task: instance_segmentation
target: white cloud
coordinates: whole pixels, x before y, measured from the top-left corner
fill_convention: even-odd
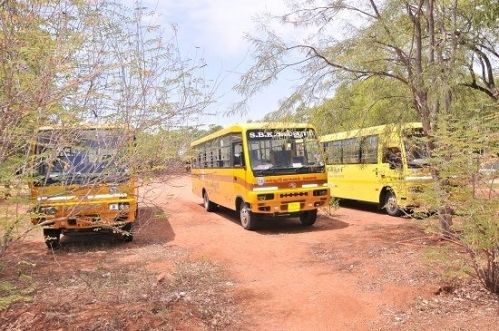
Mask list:
[[[148,0],[143,3],[149,8],[157,10],[166,22],[177,24],[181,34],[188,33],[190,41],[214,54],[229,56],[245,52],[248,46],[243,34],[253,31],[255,26],[254,18],[259,14],[266,12],[277,14],[284,12],[285,8],[284,0],[159,0]]]

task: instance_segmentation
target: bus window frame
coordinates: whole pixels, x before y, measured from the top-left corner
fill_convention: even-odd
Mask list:
[[[193,160],[199,160],[193,164],[193,169],[236,169],[245,168],[245,163],[244,144],[242,132],[231,132],[204,142],[200,144],[193,146],[194,152]],[[243,159],[243,165],[235,165],[235,154],[234,148],[236,144],[241,144],[241,155]],[[222,160],[222,148],[226,148],[222,142],[227,137],[231,138],[228,144],[230,154],[228,160]],[[225,161],[227,161],[227,166],[225,166]],[[220,167],[220,162],[224,163]],[[214,157],[215,153],[217,157]]]

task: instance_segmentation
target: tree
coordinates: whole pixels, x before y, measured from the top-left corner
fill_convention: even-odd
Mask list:
[[[294,109],[320,102],[341,84],[378,78],[378,83],[388,79],[402,87],[397,90],[407,96],[413,106],[405,111],[416,113],[423,126],[427,151],[430,156],[434,155],[438,143],[436,134],[441,128],[447,126],[445,119],[456,110],[454,100],[463,87],[472,89],[486,96],[497,110],[498,95],[496,85],[497,65],[499,58],[497,34],[499,19],[499,11],[491,0],[470,1],[449,1],[421,0],[351,1],[345,0],[323,1],[293,1],[289,13],[278,18],[278,22],[291,28],[297,27],[314,32],[298,40],[292,40],[273,31],[271,18],[260,25],[260,34],[255,37],[249,37],[255,49],[254,64],[242,77],[236,89],[245,97],[237,107],[242,106],[249,97],[276,79],[282,71],[293,68],[301,75],[302,81],[294,93],[281,105],[281,110]],[[452,209],[448,202],[449,181],[442,178],[443,162],[432,162],[433,189],[439,204],[438,213],[443,236],[455,238],[452,232]],[[341,37],[334,35],[334,31],[349,31]],[[340,25],[345,19],[356,24]],[[488,288],[494,290],[498,287]]]
[[[471,264],[475,274],[485,287],[494,293],[499,293],[499,224],[498,219],[499,193],[497,189],[497,180],[499,176],[499,115],[495,108],[481,104],[480,108],[467,108],[471,113],[446,115],[441,117],[438,127],[434,134],[434,144],[433,156],[430,162],[438,168],[440,185],[444,191],[432,191],[425,192],[426,200],[431,205],[447,205],[457,217],[449,231],[449,237],[451,241],[461,246],[469,255]]]
[[[315,126],[319,134],[325,134],[358,128],[359,126],[366,127],[398,122],[397,123],[409,122],[417,120],[417,115],[413,112],[406,111],[411,107],[409,98],[400,83],[384,78],[374,77],[370,79],[343,83],[336,88],[334,96],[315,106],[309,107],[303,106],[292,113],[279,111],[272,112],[266,116],[266,120],[287,120],[297,122],[309,122]]]
[[[497,13],[489,19],[490,24],[472,25],[474,17],[465,16],[475,12],[469,3],[455,2],[455,6],[443,3],[436,7],[433,0],[408,1],[393,0],[384,2],[381,9],[375,2],[331,1],[324,5],[319,1],[293,2],[293,10],[279,19],[285,24],[315,29],[319,32],[297,41],[287,41],[272,31],[269,25],[261,25],[261,34],[265,38],[249,37],[255,48],[255,63],[242,78],[236,89],[246,97],[250,97],[262,87],[268,85],[284,70],[294,67],[302,74],[303,82],[283,106],[291,107],[297,102],[315,100],[329,94],[340,82],[381,77],[393,79],[407,87],[414,108],[422,120],[427,132],[431,130],[431,121],[450,97],[446,82],[452,79],[454,85],[474,85],[466,82],[466,78],[479,77],[493,88],[494,67],[481,72],[471,65],[473,75],[465,76],[470,67],[470,61],[476,60],[476,49],[485,45],[482,52],[484,57],[497,57],[495,34]],[[354,32],[340,40],[328,34],[336,25],[336,18],[346,14],[350,20],[359,19],[362,23],[358,28],[350,27]],[[478,44],[478,34],[482,44]],[[474,40],[475,46],[469,44]],[[486,64],[492,61],[483,60]]]
[[[139,140],[134,149],[120,154],[120,158],[134,169],[137,174],[146,176],[151,169],[141,166],[151,160],[165,164],[170,153],[151,153],[152,150],[161,150],[179,138],[169,132],[182,125],[189,116],[200,113],[211,100],[212,92],[198,73],[204,65],[202,59],[184,60],[179,51],[175,27],[167,40],[160,27],[148,24],[150,13],[137,1],[133,10],[112,1],[90,1],[68,0],[59,1],[5,0],[0,2],[0,165],[0,188],[7,199],[0,204],[1,254],[10,242],[25,232],[16,231],[27,222],[26,182],[34,179],[29,176],[35,163],[31,151],[38,127],[49,125],[76,127],[83,122],[124,126],[138,137],[144,133],[162,138]],[[96,184],[105,178],[96,178]]]

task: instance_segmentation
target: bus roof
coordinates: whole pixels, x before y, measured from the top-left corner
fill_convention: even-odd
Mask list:
[[[320,137],[321,142],[352,138],[366,136],[375,134],[379,134],[392,132],[396,130],[408,129],[413,128],[422,128],[422,124],[419,122],[408,122],[410,123],[397,124],[395,123],[383,125],[364,128],[346,131],[325,135]]]
[[[305,123],[274,122],[253,122],[249,123],[237,123],[224,128],[210,134],[191,143],[191,146],[195,146],[218,137],[231,133],[243,132],[247,130],[258,129],[275,129],[310,128],[316,130],[311,124]]]

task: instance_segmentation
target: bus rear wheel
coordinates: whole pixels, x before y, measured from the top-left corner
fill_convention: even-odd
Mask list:
[[[241,202],[240,208],[239,209],[240,217],[240,221],[243,228],[247,230],[252,230],[255,228],[256,224],[256,217],[252,212],[248,205],[244,202]]]
[[[300,216],[300,223],[304,226],[311,226],[316,222],[317,216],[317,210],[313,210],[309,211],[306,211],[301,213]]]
[[[60,246],[60,240],[61,230],[59,229],[43,229],[43,233],[45,241],[46,244],[49,249],[58,249]]]
[[[207,192],[205,191],[203,195],[203,201],[204,207],[207,212],[213,212],[216,208],[215,204],[209,200],[209,197]]]
[[[397,203],[396,195],[392,192],[389,191],[385,193],[383,201],[383,207],[388,215],[396,217],[401,215],[401,210]]]

